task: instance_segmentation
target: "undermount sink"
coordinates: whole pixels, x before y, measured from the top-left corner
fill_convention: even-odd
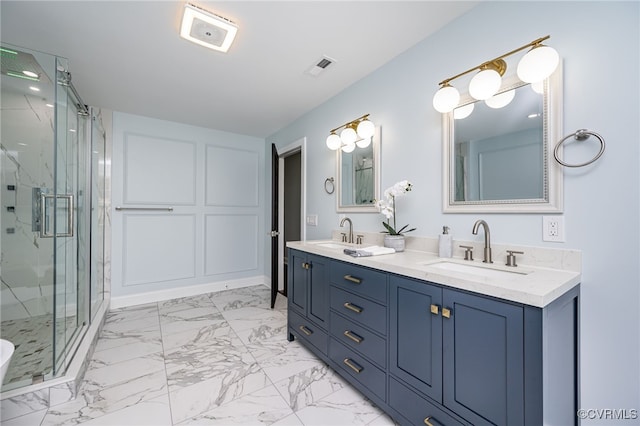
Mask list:
[[[437,261],[439,262],[425,263],[422,265],[432,268],[454,272],[457,272],[471,275],[492,278],[513,278],[519,275],[526,275],[530,273],[530,271],[520,270],[509,270],[499,269],[490,266],[467,264],[448,261]]]
[[[314,243],[314,245],[327,248],[342,249],[349,247],[351,246],[347,244],[343,244],[336,242],[316,242],[318,243]]]

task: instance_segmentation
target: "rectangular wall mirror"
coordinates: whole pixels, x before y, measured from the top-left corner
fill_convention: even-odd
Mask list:
[[[371,137],[371,143],[363,148],[357,146],[353,151],[347,153],[340,149],[336,151],[337,177],[337,212],[379,212],[375,202],[380,198],[380,127],[376,126],[375,134]]]
[[[477,101],[467,94],[455,110],[443,115],[443,212],[503,213],[562,212],[563,205],[562,182],[562,167],[554,161],[553,150],[556,142],[562,138],[561,112],[562,108],[561,66],[555,73],[541,84],[539,88],[522,82],[515,76],[505,80],[499,92],[502,98],[510,99],[505,106],[499,107],[494,104],[492,108],[484,101]],[[492,100],[500,100],[497,94]]]

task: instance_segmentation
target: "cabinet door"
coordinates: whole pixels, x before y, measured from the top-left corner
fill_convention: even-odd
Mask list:
[[[524,402],[523,307],[482,297],[446,289],[443,292],[443,306],[451,311],[450,318],[443,318],[443,404],[447,407],[475,425],[524,425]]]
[[[395,276],[391,276],[390,285],[390,313],[391,311],[389,338],[390,344],[390,362],[389,369],[391,373],[438,402],[442,402],[442,318],[440,314],[442,303],[442,288],[425,283]]]
[[[308,290],[309,294],[308,307],[308,317],[326,329],[328,318],[328,300],[329,278],[328,274],[329,268],[329,260],[320,256],[308,255],[308,262],[310,265],[308,280]]]
[[[307,255],[295,250],[289,250],[289,269],[288,296],[289,306],[295,309],[306,317],[307,299],[307,270],[305,266],[307,263]]]

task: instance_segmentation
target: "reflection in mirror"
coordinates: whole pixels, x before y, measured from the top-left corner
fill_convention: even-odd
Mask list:
[[[337,186],[337,212],[377,212],[376,201],[379,197],[380,157],[380,130],[376,126],[376,131],[369,145],[363,148],[357,147],[352,152],[345,152],[341,150],[336,150],[337,172],[338,179]]]
[[[539,88],[522,82],[514,76],[503,85],[499,94],[487,101],[477,101],[467,96],[453,112],[443,116],[443,211],[451,212],[562,212],[562,170],[552,159],[552,146],[561,136],[561,97],[560,78],[561,72],[560,68]]]
[[[543,135],[543,96],[531,89],[528,84],[501,92],[507,95],[513,95],[512,100],[505,107],[493,108],[484,102],[475,102],[473,111],[467,118],[455,119],[457,111],[466,107],[462,106],[454,110],[454,163],[455,201],[542,199],[544,194],[543,162],[544,158]],[[503,124],[498,134],[495,127],[495,122]]]

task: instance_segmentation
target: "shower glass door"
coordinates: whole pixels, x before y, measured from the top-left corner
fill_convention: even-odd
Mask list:
[[[88,184],[90,177],[88,173],[89,125],[88,115],[72,89],[66,61],[59,58],[58,66],[57,87],[55,173],[55,193],[52,199],[52,207],[55,251],[54,259],[56,272],[54,286],[54,376],[66,370],[73,346],[87,320],[88,307],[87,300],[88,267],[89,263],[87,204],[92,201],[86,198],[90,193]]]

